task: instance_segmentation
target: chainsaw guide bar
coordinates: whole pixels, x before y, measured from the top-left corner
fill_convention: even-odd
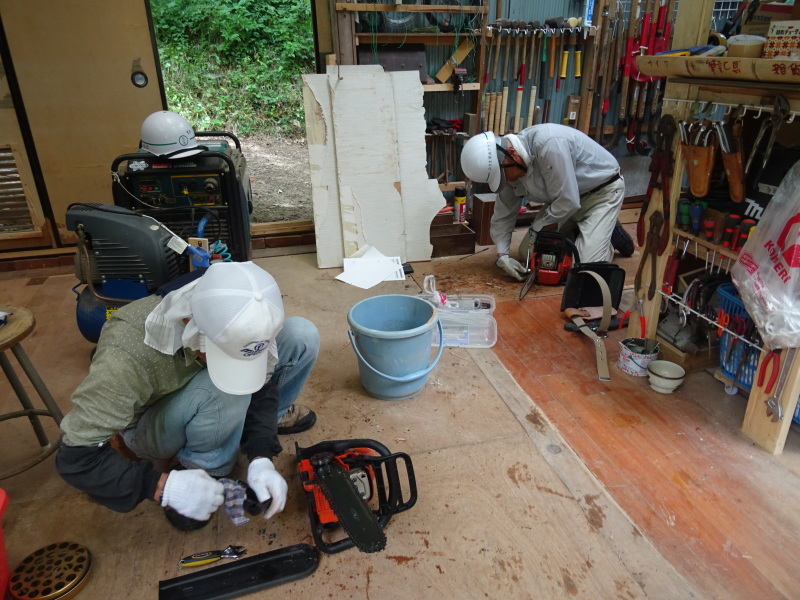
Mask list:
[[[258,591],[301,579],[313,573],[319,564],[319,553],[316,548],[307,544],[297,544],[194,573],[159,582],[159,600],[223,600],[235,598]]]
[[[312,457],[311,462],[315,469],[315,480],[326,498],[337,517],[339,523],[358,549],[368,553],[381,551],[385,548],[387,539],[373,512],[369,508],[343,468],[333,463],[334,455],[329,452],[323,452]]]
[[[308,448],[295,447],[301,481],[305,490],[314,541],[319,549],[330,554],[356,547],[363,552],[378,552],[385,548],[387,540],[383,530],[392,516],[413,507],[417,499],[416,482],[410,457],[404,453],[391,453],[382,443],[367,439],[324,441]],[[401,484],[398,462],[403,464],[407,478],[405,485]],[[333,541],[333,531],[342,528],[346,537]]]

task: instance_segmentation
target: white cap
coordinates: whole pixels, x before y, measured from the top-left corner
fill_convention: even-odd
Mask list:
[[[201,350],[205,352],[209,375],[214,385],[224,392],[239,395],[254,393],[264,385],[267,376],[269,351],[284,323],[284,311],[280,291],[273,277],[253,262],[225,262],[212,264],[196,284],[191,300],[192,317],[201,335]]]

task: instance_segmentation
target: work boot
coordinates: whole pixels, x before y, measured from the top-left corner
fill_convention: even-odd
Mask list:
[[[312,427],[316,421],[316,415],[313,411],[302,405],[296,404],[292,404],[288,410],[278,422],[278,435],[284,435],[298,433],[306,431]]]
[[[200,529],[204,527],[209,523],[210,519],[203,521],[184,516],[172,508],[168,506],[163,509],[169,523],[178,530],[186,532]]]
[[[619,221],[617,221],[611,236],[611,242],[614,249],[624,257],[629,257],[633,255],[635,248],[634,242],[631,236],[623,227]]]

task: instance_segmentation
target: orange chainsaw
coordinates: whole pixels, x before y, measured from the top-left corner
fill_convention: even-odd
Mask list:
[[[416,483],[411,459],[406,453],[391,453],[382,443],[367,439],[323,441],[307,449],[296,444],[296,452],[301,481],[305,491],[314,540],[319,549],[330,554],[356,547],[363,552],[376,552],[385,549],[386,536],[383,530],[392,516],[413,507],[417,499]],[[398,462],[403,468],[408,483],[402,487]],[[345,537],[333,540],[339,527],[344,530]]]

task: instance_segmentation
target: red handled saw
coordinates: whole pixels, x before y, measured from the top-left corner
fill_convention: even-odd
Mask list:
[[[391,453],[382,443],[367,439],[324,441],[305,449],[296,444],[296,452],[301,481],[305,490],[314,541],[319,549],[330,554],[356,547],[363,552],[377,552],[385,549],[386,539],[384,529],[392,516],[413,507],[417,499],[416,483],[411,459],[406,453]],[[406,485],[401,484],[401,470],[405,472]]]

